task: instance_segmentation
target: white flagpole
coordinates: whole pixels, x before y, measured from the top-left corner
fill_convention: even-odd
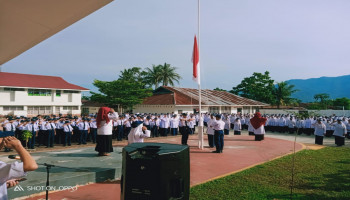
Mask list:
[[[199,70],[198,78],[199,78],[198,90],[199,92],[199,115],[198,132],[199,139],[198,142],[199,148],[202,149],[204,148],[203,135],[203,124],[201,108],[201,85],[200,76],[201,78],[200,71],[202,70]],[[199,68],[200,66],[200,30],[200,0],[198,0],[198,43],[199,61]]]

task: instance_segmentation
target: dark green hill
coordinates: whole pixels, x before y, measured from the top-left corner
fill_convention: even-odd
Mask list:
[[[350,75],[344,75],[346,76],[332,77],[325,77],[306,79],[293,79],[286,81],[290,84],[296,85],[294,87],[300,91],[294,93],[292,97],[302,100],[302,102],[314,102],[314,95],[321,93],[326,93],[330,95],[331,99],[339,98],[344,97],[350,98]]]

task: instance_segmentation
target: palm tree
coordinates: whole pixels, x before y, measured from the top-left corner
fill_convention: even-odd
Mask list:
[[[154,66],[156,65],[152,65],[152,68],[146,68],[146,73],[147,73],[145,77],[145,81],[148,85],[152,86],[155,85],[155,89],[157,89],[161,81],[160,66],[162,65]]]
[[[281,105],[286,105],[290,103],[294,100],[291,96],[294,92],[299,91],[293,88],[296,86],[292,85],[290,85],[286,82],[284,81],[276,84],[277,87],[274,88],[274,92],[277,108],[280,108]]]
[[[160,83],[161,81],[163,86],[167,86],[169,85],[174,86],[174,81],[178,83],[181,78],[181,76],[177,73],[176,72],[177,67],[171,67],[170,64],[165,63],[164,65],[158,65],[157,68],[159,67],[159,69]]]

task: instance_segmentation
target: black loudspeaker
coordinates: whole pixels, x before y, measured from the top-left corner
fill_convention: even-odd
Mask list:
[[[141,200],[185,200],[189,199],[190,181],[190,173],[189,150],[188,145],[181,145],[161,143],[133,143],[123,148],[122,174],[121,183],[121,199],[126,200],[130,200],[134,199]]]

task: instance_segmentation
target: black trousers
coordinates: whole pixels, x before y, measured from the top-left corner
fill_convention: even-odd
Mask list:
[[[191,130],[190,128],[186,126],[187,127],[184,127],[182,136],[181,140],[181,144],[183,145],[187,145],[188,139],[189,133],[190,135]]]
[[[214,135],[215,144],[216,148],[216,152],[221,152],[223,151],[224,143],[224,134],[223,130],[215,130]]]
[[[214,135],[212,135],[208,134],[208,140],[209,146],[212,147],[210,148],[215,147],[214,139]]]
[[[323,145],[323,136],[321,136],[315,135],[315,144]]]
[[[255,141],[259,141],[264,140],[264,134],[255,134]]]
[[[345,137],[337,136],[335,136],[335,143],[337,146],[341,146],[345,144]]]

